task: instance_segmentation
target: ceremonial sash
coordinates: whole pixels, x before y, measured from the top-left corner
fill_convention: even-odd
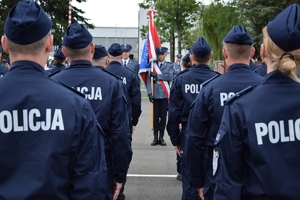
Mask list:
[[[159,80],[160,84],[162,87],[167,97],[168,98],[169,98],[170,90],[170,89],[169,85],[167,81]],[[154,63],[153,68],[154,73],[158,74],[162,74],[162,73],[159,68],[157,64],[158,63]]]

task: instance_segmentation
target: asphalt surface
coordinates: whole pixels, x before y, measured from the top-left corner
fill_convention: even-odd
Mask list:
[[[159,145],[155,146],[150,145],[153,139],[153,133],[150,127],[150,120],[151,104],[149,101],[144,89],[142,87],[142,113],[139,122],[133,135],[132,147],[133,149],[133,157],[127,177],[127,181],[125,185],[125,189],[124,193],[126,197],[126,200],[181,200],[181,182],[176,179],[177,174],[176,167],[176,154],[166,131],[164,138],[168,146],[163,146]]]

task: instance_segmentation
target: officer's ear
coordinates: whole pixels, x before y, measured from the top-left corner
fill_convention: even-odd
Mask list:
[[[95,52],[95,45],[96,44],[92,43],[91,42],[90,47],[91,54],[94,54]]]
[[[224,48],[223,47],[222,52],[224,59],[227,59],[228,57],[228,53],[226,49]]]
[[[64,46],[62,49],[62,53],[63,53],[65,57],[69,57],[68,56],[67,52]]]
[[[209,57],[209,59],[212,59],[214,53],[213,52],[212,50]]]
[[[52,34],[48,37],[47,37],[45,46],[46,48],[46,52],[49,53],[52,51],[53,43],[53,35]]]
[[[2,47],[5,52],[9,53],[9,50],[7,46],[6,40],[6,36],[2,36],[1,41]]]
[[[266,59],[265,46],[263,43],[261,44],[260,55],[260,56],[263,61],[265,57]]]

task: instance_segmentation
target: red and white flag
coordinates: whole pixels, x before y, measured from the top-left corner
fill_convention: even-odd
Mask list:
[[[148,43],[148,48],[149,60],[152,61],[157,59],[155,50],[156,48],[161,46],[160,40],[156,27],[155,22],[154,24],[153,14],[157,13],[157,11],[152,9],[147,12],[147,15],[149,15],[149,20]]]

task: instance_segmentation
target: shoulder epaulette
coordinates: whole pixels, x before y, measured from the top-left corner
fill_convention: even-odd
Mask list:
[[[85,97],[86,96],[82,93],[73,88],[65,83],[61,81],[58,81],[61,85],[67,88],[77,94],[83,97],[84,99]]]
[[[105,72],[117,78],[117,79],[122,80],[121,77],[109,71],[104,68],[98,68]]]
[[[220,76],[222,74],[218,74],[209,79],[205,81],[201,84],[201,88],[206,85],[213,80]]]
[[[248,87],[238,92],[233,96],[229,98],[225,101],[225,104],[231,104],[235,100],[240,97],[252,90],[252,89],[256,87],[257,86],[248,86]]]

